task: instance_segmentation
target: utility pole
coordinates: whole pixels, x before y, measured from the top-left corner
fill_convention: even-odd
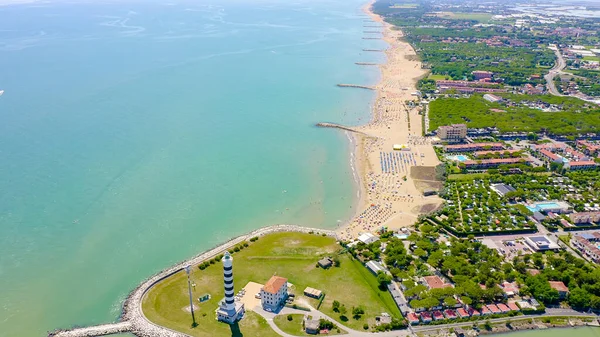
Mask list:
[[[195,320],[193,304],[193,300],[191,287],[190,274],[190,267],[189,265],[185,267],[185,269],[187,274],[188,284],[188,288],[190,305],[190,309],[193,323],[192,324],[192,325],[194,328],[197,324]]]

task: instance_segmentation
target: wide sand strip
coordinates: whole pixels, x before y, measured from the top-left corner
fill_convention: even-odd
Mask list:
[[[372,2],[363,8],[373,21],[382,26],[382,38],[390,45],[386,51],[387,63],[380,65],[382,75],[381,82],[376,85],[377,97],[372,110],[372,117],[369,123],[356,129],[369,136],[354,134],[357,139],[355,155],[356,165],[360,178],[361,197],[355,217],[345,226],[339,229],[339,234],[346,239],[354,238],[362,232],[374,231],[383,226],[392,229],[413,225],[419,215],[437,208],[443,200],[436,196],[423,197],[423,190],[432,187],[439,187],[439,183],[429,182],[435,178],[434,168],[439,162],[429,139],[422,136],[422,109],[419,105],[420,97],[416,97],[416,82],[428,72],[422,69],[415,52],[411,45],[399,39],[403,36],[403,32],[385,22],[382,18],[371,11]],[[399,151],[393,149],[395,144],[404,145],[409,149]],[[416,180],[410,175],[415,176],[422,180]],[[411,106],[411,101],[417,104]]]

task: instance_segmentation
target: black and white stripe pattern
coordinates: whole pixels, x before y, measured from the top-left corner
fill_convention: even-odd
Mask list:
[[[232,265],[233,259],[227,251],[222,260],[223,264],[224,276],[224,286],[225,294],[226,310],[235,310],[234,299],[234,293],[233,276]]]

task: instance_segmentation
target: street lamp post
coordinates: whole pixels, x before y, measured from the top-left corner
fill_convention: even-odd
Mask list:
[[[194,310],[193,305],[193,300],[191,287],[190,274],[190,267],[189,265],[185,267],[185,268],[187,275],[188,285],[188,289],[190,305],[190,309],[193,323],[192,325],[194,328],[197,324],[195,320]]]

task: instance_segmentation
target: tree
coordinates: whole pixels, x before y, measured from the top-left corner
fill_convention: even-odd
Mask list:
[[[583,289],[579,288],[575,288],[570,291],[569,300],[569,304],[572,306],[576,308],[588,308],[590,305],[591,296],[588,292]]]
[[[361,317],[364,313],[364,309],[360,306],[356,306],[358,307],[353,307],[352,312],[353,318],[357,320],[361,318]]]
[[[424,250],[420,248],[416,248],[418,249],[415,249],[413,253],[418,257],[422,258],[426,256],[427,256],[427,252]]]
[[[484,328],[489,331],[490,329],[491,331],[492,327],[490,320],[486,320],[484,324]]]
[[[343,321],[346,316],[345,316],[347,312],[347,310],[345,306],[346,305],[341,305],[339,309],[340,317]]]
[[[377,275],[377,279],[379,283],[379,288],[383,290],[384,289],[386,289],[387,285],[391,283],[392,279],[391,276],[386,273],[382,271],[378,271]]]
[[[292,321],[293,319],[292,313],[291,315],[290,313],[287,317],[288,322],[289,321]]]
[[[334,312],[339,312],[340,308],[340,302],[336,300],[334,300],[332,304],[332,308]]]

